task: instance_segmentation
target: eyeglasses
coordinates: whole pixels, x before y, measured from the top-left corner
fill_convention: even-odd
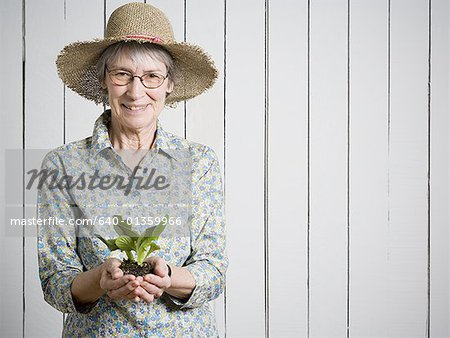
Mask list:
[[[112,82],[116,85],[120,86],[124,86],[129,84],[135,77],[139,78],[144,87],[148,89],[154,89],[160,87],[168,76],[168,74],[165,76],[155,73],[149,72],[151,73],[146,73],[141,76],[136,75],[132,75],[131,73],[121,70],[111,70],[106,69]]]

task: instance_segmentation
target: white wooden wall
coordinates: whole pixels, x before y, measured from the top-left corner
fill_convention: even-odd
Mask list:
[[[162,114],[163,127],[189,139],[212,146],[220,157],[225,183],[229,263],[226,293],[214,305],[222,337],[450,337],[449,222],[449,26],[450,10],[448,0],[153,0],[172,20],[177,39],[200,44],[214,57],[221,76],[212,91]],[[59,50],[68,42],[102,37],[105,18],[125,0],[2,0],[0,4],[1,40],[0,67],[2,163],[5,149],[48,149],[90,135],[93,122],[103,110],[65,89],[57,77],[54,61]],[[59,337],[64,317],[44,302],[38,281],[35,236],[7,237],[2,229],[0,247],[1,276],[0,281],[0,337]],[[6,189],[4,164],[0,168],[2,220],[6,225],[5,196],[11,192]],[[16,213],[15,217],[33,217],[31,208]]]

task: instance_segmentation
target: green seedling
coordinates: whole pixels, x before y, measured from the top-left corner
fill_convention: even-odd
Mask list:
[[[160,222],[154,226],[148,228],[141,234],[140,234],[132,229],[132,224],[123,219],[122,216],[116,215],[113,217],[118,219],[114,221],[114,229],[119,236],[117,238],[109,239],[105,239],[101,236],[97,234],[95,236],[101,240],[111,251],[120,250],[126,254],[130,262],[135,262],[141,267],[150,254],[160,248],[155,242],[164,230],[167,224],[169,217],[168,215],[162,218]],[[135,252],[136,258],[134,257],[133,252]]]

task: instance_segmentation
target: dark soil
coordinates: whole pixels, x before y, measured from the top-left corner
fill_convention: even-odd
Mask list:
[[[121,265],[120,267],[124,274],[125,275],[130,274],[136,276],[142,276],[142,277],[153,272],[153,267],[148,264],[145,262],[140,266],[135,262],[131,262],[128,260],[124,260]]]

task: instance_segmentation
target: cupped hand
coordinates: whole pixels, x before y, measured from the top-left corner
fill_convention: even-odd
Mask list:
[[[136,302],[140,300],[142,291],[140,285],[142,281],[142,277],[136,277],[132,275],[124,275],[122,270],[120,269],[121,261],[115,258],[110,258],[103,263],[100,281],[100,288],[104,290],[111,299],[128,299]]]
[[[168,274],[168,269],[166,261],[163,258],[156,256],[148,258],[147,263],[151,266],[153,266],[153,273],[145,275],[143,278],[143,282],[141,282],[141,287],[146,290],[147,293],[151,295],[155,298],[161,297],[164,292],[171,286],[171,278]]]

